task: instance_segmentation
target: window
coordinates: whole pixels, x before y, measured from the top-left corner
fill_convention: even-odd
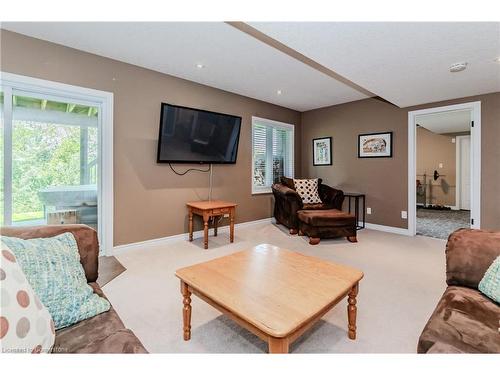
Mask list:
[[[283,176],[293,178],[294,174],[294,125],[253,117],[252,120],[252,193],[254,194],[271,192],[271,185],[279,180]]]
[[[0,168],[0,207],[2,211],[0,224],[17,226],[53,224],[62,222],[87,224],[97,230],[102,250],[112,249],[112,97],[110,93],[5,73],[1,74],[0,81],[0,141],[2,160]]]

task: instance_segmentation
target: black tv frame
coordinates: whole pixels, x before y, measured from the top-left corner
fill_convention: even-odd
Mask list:
[[[160,121],[158,142],[157,155],[157,163],[178,164],[194,164],[198,165],[211,164],[236,164],[238,152],[240,134],[241,132],[242,121],[242,117],[229,114],[211,111],[195,108],[190,107],[171,104],[162,102],[160,112]],[[163,126],[163,115],[165,106],[169,106],[177,108],[185,109],[208,113],[218,115],[230,116],[231,117],[238,118],[240,121],[239,129],[236,141],[236,150],[235,157],[234,161],[217,161],[213,162],[201,161],[175,160],[160,160],[161,138]]]

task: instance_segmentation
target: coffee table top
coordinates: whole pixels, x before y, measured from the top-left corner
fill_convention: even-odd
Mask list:
[[[234,314],[257,327],[262,331],[274,337],[285,337],[326,309],[330,308],[346,295],[355,284],[363,278],[363,273],[356,269],[266,244],[262,244],[251,249],[231,254],[223,257],[177,270],[176,275],[191,287],[219,304]]]
[[[186,205],[190,207],[192,207],[203,210],[214,209],[220,208],[233,207],[237,206],[237,204],[235,203],[219,200],[213,200],[209,201],[199,201],[187,202]]]

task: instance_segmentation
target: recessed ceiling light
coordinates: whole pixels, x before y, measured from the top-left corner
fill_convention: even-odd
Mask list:
[[[468,64],[467,62],[458,62],[460,63],[455,63],[451,65],[449,69],[451,73],[452,72],[459,72],[465,70]]]
[[[277,90],[277,95],[281,95],[282,94],[282,90]]]
[[[206,66],[200,63],[197,63],[196,66],[198,69],[201,69],[205,67]]]

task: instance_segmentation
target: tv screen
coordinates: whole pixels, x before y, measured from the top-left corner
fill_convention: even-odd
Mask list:
[[[241,117],[213,112],[161,103],[160,130],[158,145],[157,162],[162,163],[235,163],[236,161],[241,121]]]

